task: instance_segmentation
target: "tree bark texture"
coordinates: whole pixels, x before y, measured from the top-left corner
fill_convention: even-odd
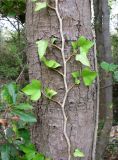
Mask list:
[[[111,129],[112,123],[112,81],[112,75],[110,74],[106,74],[104,70],[103,72],[103,69],[99,68],[100,78],[100,104],[99,123],[103,123],[104,124],[102,129],[103,130],[99,131],[99,135],[98,139],[97,148],[96,160],[102,160],[104,156],[104,152],[109,140],[109,134]],[[112,61],[111,43],[110,39],[109,24],[110,13],[109,11],[108,0],[94,0],[94,4],[95,22],[96,42],[97,46],[98,63],[100,64],[102,61],[106,61],[109,63],[113,62]]]
[[[26,21],[27,43],[27,55],[29,66],[29,79],[40,79],[42,82],[44,87],[48,87],[52,88],[58,92],[58,94],[55,98],[55,100],[62,102],[64,94],[64,86],[62,78],[59,74],[51,70],[46,68],[39,60],[37,52],[36,41],[42,39],[48,39],[52,37],[52,36],[57,37],[57,45],[60,45],[61,42],[59,30],[59,23],[55,11],[49,8],[41,10],[39,13],[34,12],[34,7],[36,5],[29,0],[27,2]],[[94,134],[95,122],[96,100],[96,86],[95,82],[91,87],[85,87],[82,83],[77,88],[77,86],[72,89],[68,96],[65,109],[68,120],[67,125],[67,133],[70,139],[71,143],[71,160],[74,160],[73,153],[76,148],[81,149],[85,154],[85,158],[82,160],[91,160],[93,139]],[[67,145],[65,139],[63,135],[63,117],[61,109],[56,103],[50,101],[43,97],[38,103],[35,108],[35,112],[37,116],[37,123],[31,128],[31,132],[32,140],[36,146],[39,151],[43,153],[47,156],[55,160],[67,160]],[[93,39],[92,31],[91,26],[91,8],[89,0],[59,0],[59,10],[63,19],[63,25],[64,35],[66,40],[65,53],[66,59],[72,54],[71,45],[71,41],[77,40],[80,35],[82,35],[90,39]],[[72,58],[70,62],[67,65],[67,76],[68,84],[71,88],[73,82],[70,72],[75,71],[80,69],[80,65]],[[62,59],[60,51],[55,48],[49,47],[47,51],[47,57],[50,59],[54,59],[63,65]],[[90,52],[89,57],[91,63],[91,67],[94,71],[95,67],[94,50],[92,49]],[[54,0],[50,0],[49,4],[54,7],[55,5]],[[59,70],[62,71],[62,69]]]

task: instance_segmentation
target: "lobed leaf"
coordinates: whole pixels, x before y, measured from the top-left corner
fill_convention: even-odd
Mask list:
[[[57,94],[57,92],[52,89],[48,88],[46,88],[45,91],[46,96],[50,99],[53,99],[51,98]]]
[[[30,96],[31,98],[31,100],[36,101],[39,99],[40,99],[41,95],[42,84],[41,83],[39,80],[31,80],[33,81],[21,90],[25,93],[25,94]]]
[[[79,149],[75,149],[74,154],[73,152],[74,157],[78,157],[82,158],[85,157],[84,153],[80,150]]]
[[[82,76],[85,86],[89,86],[92,85],[92,84],[95,79],[97,75],[98,74],[94,71],[92,71],[88,68],[84,68],[82,72]]]
[[[46,52],[46,50],[48,46],[48,41],[46,40],[40,40],[36,42],[36,43],[38,47],[38,53],[41,60],[42,60],[42,59],[44,56]]]
[[[47,7],[47,3],[45,2],[37,2],[36,5],[35,10],[36,12],[41,10]]]

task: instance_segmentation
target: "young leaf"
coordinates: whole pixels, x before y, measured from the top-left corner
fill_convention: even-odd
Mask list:
[[[73,78],[74,78],[75,84],[80,84],[80,80],[78,79],[81,75],[80,76],[80,72],[76,71],[71,73]]]
[[[57,92],[52,89],[48,88],[46,88],[45,91],[46,96],[50,99],[53,99],[51,98],[57,94]]]
[[[31,100],[36,101],[39,99],[40,99],[41,95],[41,91],[42,87],[41,82],[37,80],[31,80],[33,81],[21,90],[27,95],[31,96]]]
[[[95,79],[97,75],[98,74],[94,71],[92,71],[88,68],[84,68],[82,72],[82,76],[85,86],[89,86],[92,85],[92,84]]]
[[[84,153],[80,150],[79,149],[75,149],[74,153],[73,154],[74,157],[78,157],[82,158],[85,157]]]
[[[75,58],[77,60],[75,61],[79,61],[84,65],[90,67],[90,64],[88,59],[86,55],[87,54],[77,54]]]
[[[73,78],[79,78],[80,76],[80,72],[79,71],[75,71],[71,73]]]
[[[94,44],[93,42],[89,40],[82,36],[77,40],[79,41],[77,41],[79,48],[80,46],[80,54],[87,54],[89,50]]]
[[[27,103],[22,103],[14,107],[20,110],[32,110],[33,109],[32,105],[31,105]]]
[[[47,3],[45,2],[37,2],[36,4],[35,11],[41,11],[39,10],[43,9],[47,7]]]
[[[42,61],[43,61],[46,66],[53,69],[57,68],[61,66],[59,63],[54,60],[47,60],[47,59],[43,57]]]
[[[37,121],[34,115],[30,113],[25,113],[19,110],[13,110],[12,113],[14,115],[16,115],[20,117],[20,121],[21,120],[25,122],[37,122]]]
[[[42,60],[43,56],[44,57],[46,50],[48,46],[48,41],[46,40],[40,40],[36,42],[36,43],[38,47],[38,53],[41,60]]]
[[[72,47],[74,51],[78,49],[79,47],[77,41],[75,41],[71,43]]]

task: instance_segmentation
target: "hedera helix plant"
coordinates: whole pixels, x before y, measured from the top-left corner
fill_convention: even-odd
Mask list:
[[[10,84],[6,84],[1,88],[0,97],[0,145],[0,151],[1,155],[0,156],[0,160],[49,160],[42,154],[37,152],[35,146],[31,143],[29,131],[29,128],[32,123],[36,122],[36,118],[33,113],[33,106],[31,105],[31,101],[29,97],[25,97],[24,93],[20,91],[19,87],[14,83],[8,83]],[[36,83],[39,84],[39,81],[34,80],[33,83],[36,87]],[[32,91],[36,92],[36,91],[34,86]],[[31,99],[35,100],[35,96]]]
[[[59,26],[61,39],[61,47],[57,46],[55,42],[58,40],[55,38],[50,39],[52,40],[47,39],[43,39],[36,42],[36,44],[38,48],[38,53],[40,61],[48,68],[49,68],[55,71],[62,76],[64,84],[65,89],[64,92],[64,96],[62,102],[62,103],[55,101],[53,97],[57,95],[59,93],[52,88],[47,88],[43,89],[42,85],[43,85],[41,81],[34,80],[23,89],[23,91],[25,94],[30,96],[31,100],[37,101],[38,100],[43,96],[47,97],[47,98],[56,103],[61,107],[64,121],[63,132],[64,135],[67,143],[68,153],[68,160],[70,160],[72,155],[71,154],[71,145],[70,140],[67,134],[67,122],[68,124],[67,117],[65,111],[65,106],[68,95],[68,94],[74,86],[78,85],[83,82],[85,86],[91,86],[97,75],[97,73],[96,72],[91,70],[90,67],[90,63],[88,57],[89,50],[93,47],[94,43],[83,36],[80,36],[77,40],[72,42],[72,50],[73,54],[69,57],[66,60],[65,53],[65,39],[63,31],[63,23],[58,7],[58,0],[55,0],[55,7],[50,6],[47,2],[48,1],[42,2],[37,1],[39,0],[32,0],[32,2],[35,2],[35,11],[37,12],[41,11],[41,10],[49,7],[55,11],[59,22]],[[69,86],[67,82],[67,64],[70,60],[72,56],[74,56],[76,61],[81,64],[83,69],[81,69],[77,71],[73,71],[72,73],[72,77],[74,81],[74,85],[73,86],[69,88],[68,86]],[[62,67],[60,63],[53,59],[47,59],[46,56],[47,48],[52,46],[56,47],[60,52],[62,56],[63,65]],[[83,157],[85,156],[83,152],[79,149],[75,147],[75,151],[73,154],[74,157]],[[63,68],[63,72],[61,72],[57,69],[61,67]],[[50,45],[49,41],[50,42],[52,43]]]
[[[112,73],[113,77],[115,82],[118,82],[118,65],[114,64],[115,63],[110,63],[103,61],[100,65],[103,70],[107,73]]]

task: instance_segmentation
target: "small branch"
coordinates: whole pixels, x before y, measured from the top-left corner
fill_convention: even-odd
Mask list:
[[[70,90],[74,88],[76,84],[73,84],[68,90],[68,92],[72,91]]]
[[[76,54],[74,53],[68,57],[66,61],[66,63]]]
[[[11,20],[7,17],[6,16],[7,21],[16,29],[17,32],[18,30],[14,23],[11,22],[13,21],[9,21]]]
[[[62,76],[63,76],[65,75],[61,72],[55,69],[53,70],[55,71]]]
[[[54,10],[56,9],[48,4],[48,7],[53,10]]]
[[[45,94],[45,93],[42,92],[43,96],[52,101],[53,102],[57,103],[60,107],[61,105],[61,103],[53,99],[49,99]]]
[[[17,84],[20,79],[24,71],[25,67],[24,66],[21,72],[17,78],[16,81]]]
[[[54,44],[52,44],[52,46],[60,50],[61,52],[61,48],[58,46]]]

